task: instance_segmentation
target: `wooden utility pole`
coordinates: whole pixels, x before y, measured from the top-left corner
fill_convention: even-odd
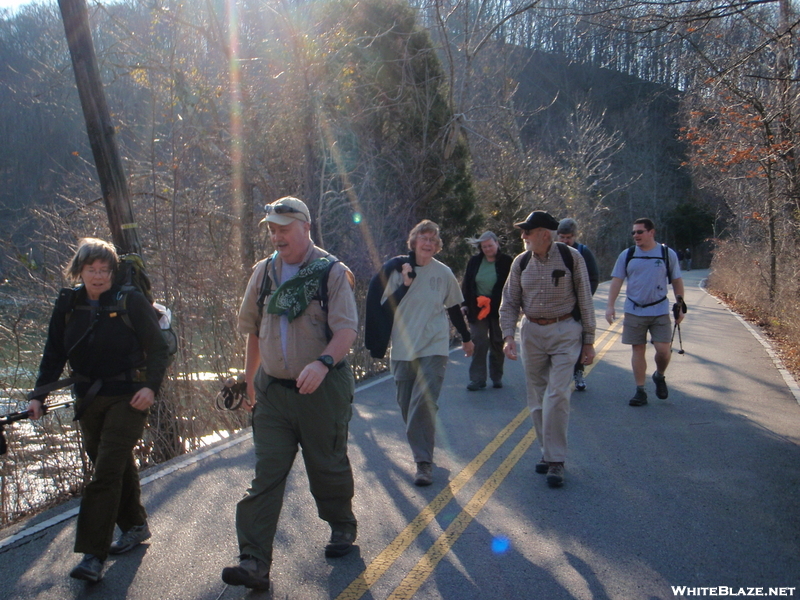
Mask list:
[[[110,226],[113,242],[121,253],[135,252],[141,254],[141,244],[136,223],[133,214],[130,196],[103,87],[92,40],[86,0],[59,0],[59,4],[87,130]]]

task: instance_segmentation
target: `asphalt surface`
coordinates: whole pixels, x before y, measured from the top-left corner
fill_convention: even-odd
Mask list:
[[[620,327],[608,328],[603,317],[608,283],[596,294],[600,359],[587,376],[588,391],[573,393],[566,485],[552,490],[533,469],[540,455],[525,408],[524,378],[520,364],[507,361],[504,389],[466,391],[468,359],[454,351],[441,396],[434,485],[421,489],[412,484],[414,466],[407,446],[391,380],[378,380],[356,392],[349,450],[356,478],[355,510],[359,521],[358,547],[345,558],[325,559],[322,550],[330,531],[317,516],[300,459],[290,475],[275,548],[271,591],[260,593],[225,586],[220,579],[221,568],[235,562],[234,507],[253,477],[252,441],[247,433],[205,451],[144,472],[143,495],[153,536],[149,542],[107,562],[103,581],[91,586],[67,577],[80,556],[72,553],[75,502],[0,532],[0,599],[34,599],[228,600],[242,598],[369,600],[400,599],[664,599],[700,596],[800,596],[800,404],[765,346],[727,309],[698,287],[705,270],[685,273],[689,312],[682,326],[683,356],[674,352],[668,373],[669,399],[656,400],[652,381],[648,378],[649,405],[640,408],[627,406],[634,391],[629,348],[619,342]],[[655,368],[648,350],[649,372]]]

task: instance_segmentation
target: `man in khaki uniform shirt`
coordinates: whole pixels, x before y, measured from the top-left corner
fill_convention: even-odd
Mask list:
[[[355,388],[352,370],[344,359],[356,337],[357,316],[352,273],[345,265],[314,244],[310,236],[310,213],[300,199],[284,197],[266,206],[266,222],[275,253],[255,266],[239,311],[239,331],[247,335],[245,374],[248,392],[245,407],[253,412],[253,437],[257,462],[251,486],[236,508],[236,525],[240,554],[240,565],[223,568],[223,582],[260,590],[268,590],[273,542],[283,499],[286,480],[300,444],[312,492],[320,517],[331,525],[332,535],[324,551],[327,557],[341,557],[351,550],[356,537],[356,520],[351,506],[354,490],[353,477],[347,453],[348,424],[352,413],[351,404]],[[324,282],[327,278],[327,307],[322,306]],[[259,308],[259,298],[265,288],[270,291]],[[267,289],[262,286],[264,277],[271,279]]]

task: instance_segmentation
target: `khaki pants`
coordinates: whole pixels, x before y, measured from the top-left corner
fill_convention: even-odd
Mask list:
[[[139,411],[129,405],[132,395],[116,396],[96,396],[85,409],[79,421],[87,453],[94,466],[93,478],[84,490],[77,522],[77,533],[74,552],[93,554],[102,560],[106,558],[113,539],[115,523],[124,531],[146,522],[147,514],[142,504],[139,477],[132,451],[142,435],[147,418],[147,411]]]
[[[348,365],[329,372],[318,389],[313,394],[299,394],[296,390],[285,387],[259,369],[255,381],[257,403],[253,412],[253,436],[256,458],[255,475],[245,497],[236,506],[236,528],[240,554],[253,556],[271,565],[273,554],[273,544],[284,495],[286,481],[300,444],[311,490],[316,503],[319,517],[329,523],[332,529],[355,533],[357,523],[351,507],[354,490],[353,476],[347,453],[348,426],[352,413],[352,402],[355,386],[353,374]]]
[[[575,363],[582,349],[582,327],[580,322],[570,319],[542,326],[523,319],[520,337],[523,361],[526,375],[527,399],[538,440],[542,449],[544,460],[550,462],[565,462],[567,449],[567,432],[569,417],[572,376]]]

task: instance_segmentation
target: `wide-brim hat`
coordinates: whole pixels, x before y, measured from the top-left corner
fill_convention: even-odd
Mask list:
[[[526,220],[515,224],[515,227],[526,230],[529,230],[542,227],[551,230],[556,230],[560,222],[544,210],[535,210],[529,214]]]
[[[266,216],[260,221],[259,225],[269,222],[284,226],[291,224],[294,220],[311,223],[310,213],[306,205],[303,201],[293,197],[283,197],[265,206]]]

